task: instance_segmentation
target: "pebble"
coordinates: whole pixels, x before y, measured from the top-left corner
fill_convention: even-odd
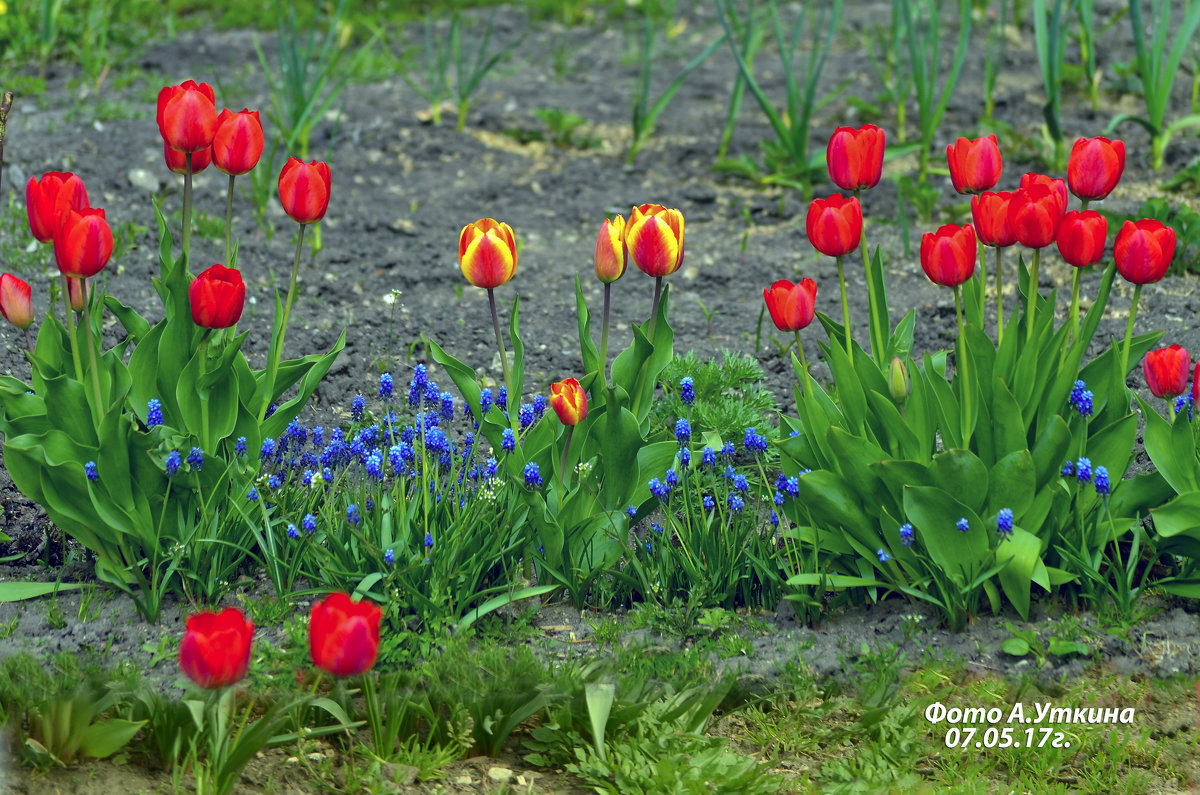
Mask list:
[[[488,779],[497,784],[505,784],[512,780],[514,774],[512,770],[504,767],[491,767],[487,772]]]
[[[160,188],[160,181],[158,177],[146,169],[140,168],[133,168],[127,174],[127,179],[133,187],[137,188],[150,193],[157,193]]]

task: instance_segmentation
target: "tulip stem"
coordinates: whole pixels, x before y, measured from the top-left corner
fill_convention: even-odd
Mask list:
[[[306,224],[300,224],[296,250],[290,280],[278,341],[273,345],[268,370],[260,416],[260,422],[265,419],[266,413],[272,401],[272,394],[283,349],[284,339],[294,301],[298,271],[306,228]]]
[[[193,153],[189,152],[185,154],[186,163],[185,170],[182,215],[182,249],[184,254],[190,260],[190,247],[191,225],[190,221],[192,197]]]
[[[34,342],[28,326],[24,330],[26,338],[27,343],[27,347],[30,353],[34,353]]]
[[[227,198],[226,219],[225,254],[224,264],[228,267],[235,267],[230,261],[231,251],[231,233],[235,175],[229,175]]]
[[[508,394],[506,408],[519,403],[520,396],[512,394],[510,371],[503,342],[493,288],[488,288],[487,290],[496,339],[500,354],[506,390]],[[516,436],[517,431],[515,420],[519,414],[508,409],[509,423]]]
[[[836,256],[836,260],[843,313],[846,351],[848,358],[853,359],[849,309],[847,299],[842,256]]]
[[[1033,249],[1029,277],[1028,291],[1026,297],[1026,316],[1027,342],[1032,340],[1034,331],[1034,324],[1036,305],[1038,297],[1038,273],[1040,261],[1040,248]]]
[[[987,283],[986,262],[986,246],[981,244],[977,246],[980,276],[977,289],[981,299],[979,303],[980,309],[980,324],[983,329],[986,329],[986,287]]]
[[[64,295],[65,299],[64,304],[74,367],[77,381],[82,385],[84,381],[82,373],[82,368],[76,342],[75,325],[75,321],[73,311],[70,304],[68,276],[62,275]]]
[[[997,300],[997,346],[1001,344],[1003,339],[1004,325],[1005,318],[1002,285],[1002,267],[1001,258],[1003,249],[997,245],[995,255],[995,276]]]
[[[1141,292],[1143,284],[1136,284],[1134,288],[1130,312],[1127,323],[1125,340],[1122,353],[1120,374],[1123,384],[1128,372],[1128,363],[1130,351],[1131,339],[1133,334],[1134,324]]]
[[[201,399],[200,403],[202,407],[201,416],[202,420],[201,439],[202,446],[206,450],[211,450],[214,446],[210,444],[208,400],[208,389],[202,389],[197,391]],[[205,329],[198,348],[199,364],[199,371],[201,380],[206,373],[207,367],[207,358],[211,329]]]
[[[966,344],[964,333],[964,322],[962,304],[962,289],[960,284],[953,287],[958,333],[956,341],[956,368],[962,377],[962,443],[964,448],[969,448],[970,435],[973,429],[972,414],[972,397],[970,389],[969,370],[965,348]]]
[[[654,335],[656,317],[661,296],[662,284],[662,277],[655,277],[655,287],[652,304],[652,308],[650,320],[649,332],[649,337],[652,343]]]
[[[104,414],[104,409],[99,378],[97,361],[90,317],[90,301],[83,300],[83,319],[89,357],[89,362],[93,392],[95,400],[94,409],[96,423],[98,427]],[[81,279],[81,291],[86,283],[86,279]]]
[[[814,399],[813,395],[812,378],[808,368],[800,335],[798,329],[794,331],[798,351],[801,364],[805,374],[805,389],[806,395],[810,401]]]
[[[1081,268],[1074,268],[1072,283],[1072,288],[1070,310],[1071,334],[1070,340],[1075,342],[1079,337],[1079,306],[1081,275]]]
[[[568,425],[566,437],[561,458],[559,474],[560,478],[560,489],[558,497],[558,507],[561,512],[563,497],[565,490],[565,474],[569,450],[575,425]]]
[[[601,383],[605,388],[607,385],[607,349],[609,328],[610,306],[610,297],[611,283],[605,282],[604,287],[603,318],[600,357],[600,371]]]

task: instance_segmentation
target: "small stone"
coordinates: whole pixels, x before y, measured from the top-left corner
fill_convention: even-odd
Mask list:
[[[414,784],[419,774],[419,768],[410,765],[395,763],[389,763],[384,765],[382,770],[385,779],[389,780],[402,787],[407,787]]]
[[[417,230],[413,220],[402,218],[396,220],[387,226],[393,232],[414,238],[417,234]]]
[[[455,779],[454,783],[460,785],[469,786],[475,783],[470,775],[460,775]]]
[[[127,174],[127,179],[133,187],[137,188],[150,193],[157,193],[160,188],[160,181],[157,176],[146,169],[138,168],[133,168]]]
[[[512,780],[514,774],[511,769],[500,767],[490,767],[487,773],[488,778],[493,782],[497,784],[505,784]]]

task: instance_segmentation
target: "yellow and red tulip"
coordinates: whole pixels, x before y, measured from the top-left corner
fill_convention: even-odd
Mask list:
[[[628,251],[624,239],[626,226],[625,219],[618,215],[611,219],[606,219],[598,233],[594,254],[594,265],[597,278],[605,284],[614,282],[624,274],[628,261]]]
[[[630,218],[625,230],[625,241],[629,257],[638,268],[650,276],[660,278],[675,272],[681,266],[684,256],[684,218],[679,210],[666,208],[658,204],[644,204],[632,209]]]
[[[562,423],[568,426],[574,426],[586,418],[588,409],[586,393],[577,379],[573,378],[568,378],[551,385],[550,405]]]
[[[515,274],[518,258],[514,232],[508,225],[490,218],[484,218],[464,227],[460,233],[459,248],[459,265],[464,276],[472,285],[485,289],[492,289],[508,282]]]

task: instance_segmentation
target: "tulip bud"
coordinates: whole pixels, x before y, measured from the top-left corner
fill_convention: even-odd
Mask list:
[[[897,403],[904,403],[911,391],[911,381],[905,363],[898,357],[894,357],[889,368],[888,383],[890,395]]]
[[[278,181],[278,189],[282,207],[287,215],[301,225],[319,222],[327,212],[331,191],[331,172],[328,163],[317,161],[308,164],[294,157],[289,159],[281,171]]]
[[[183,175],[187,173],[186,153],[172,149],[168,144],[164,144],[164,157],[167,168],[173,173]],[[198,174],[206,169],[212,163],[212,148],[206,148],[192,153],[192,175]]]
[[[238,608],[230,607],[219,613],[204,611],[191,616],[187,620],[186,631],[180,645],[179,664],[184,673],[201,687],[208,689],[224,687],[234,684],[244,677],[249,665],[254,625]]]
[[[6,320],[18,328],[26,329],[32,324],[34,316],[31,298],[31,288],[29,284],[20,278],[5,272],[0,278],[0,312]]]
[[[1055,241],[1066,206],[1065,193],[1060,197],[1055,188],[1047,183],[1031,181],[1029,185],[1015,192],[1009,204],[1008,219],[1011,230],[1019,243],[1027,248],[1038,249],[1048,246]]]
[[[628,251],[624,241],[625,219],[618,214],[613,219],[605,221],[599,230],[594,252],[594,265],[597,278],[604,283],[614,282],[622,276],[627,267]]]
[[[87,297],[87,288],[85,280],[77,278],[68,277],[68,301],[72,310],[77,313],[82,313],[84,308],[84,303]]]
[[[883,130],[871,123],[858,128],[838,127],[829,140],[826,155],[828,172],[832,181],[844,190],[855,190],[874,187],[881,179],[886,136]]]
[[[194,279],[189,288],[189,299],[193,321],[200,327],[212,329],[222,329],[235,325],[240,318],[244,307],[246,289],[239,271],[216,264],[207,269]]]
[[[105,267],[112,253],[114,243],[112,233],[102,209],[87,209],[80,211],[69,210],[63,214],[54,237],[54,252],[60,272],[69,277],[86,278],[93,276]]]
[[[1154,219],[1143,219],[1136,221],[1126,221],[1117,236],[1114,246],[1114,256],[1116,268],[1123,278],[1134,284],[1144,284],[1158,282],[1165,275],[1173,259],[1176,245],[1176,234],[1174,229]]]
[[[973,227],[969,224],[962,226],[947,224],[938,229],[935,233],[925,233],[921,240],[920,259],[923,270],[931,281],[940,285],[954,287],[963,283],[973,275],[976,267],[977,244]]]
[[[979,241],[985,245],[997,247],[1007,247],[1016,243],[1016,237],[1013,233],[1008,220],[1008,209],[1014,193],[1005,191],[997,192],[987,191],[971,197],[971,206],[973,222]]]
[[[811,202],[806,219],[806,233],[811,244],[822,254],[833,257],[843,256],[857,249],[861,242],[863,222],[861,204],[855,196],[847,200],[838,193],[826,199],[816,199]]]
[[[518,255],[514,232],[509,225],[486,217],[468,225],[461,230],[458,251],[460,270],[470,284],[485,289],[492,289],[508,282],[514,276],[518,260]]]
[[[1104,253],[1106,243],[1107,223],[1106,219],[1096,211],[1070,211],[1064,217],[1057,236],[1057,247],[1064,260],[1075,267],[1087,267],[1099,262]]]
[[[1170,399],[1186,392],[1189,372],[1191,365],[1190,357],[1186,350],[1178,344],[1174,344],[1169,347],[1155,350],[1147,353],[1143,361],[1143,369],[1148,388],[1156,397]]]
[[[684,255],[684,217],[678,209],[669,209],[657,204],[644,204],[632,209],[630,217],[625,229],[625,241],[629,259],[641,270],[651,277],[662,277],[672,274],[681,266]]]
[[[218,122],[212,145],[212,157],[217,169],[228,175],[243,175],[252,170],[257,164],[264,147],[264,136],[258,112],[245,109],[236,113],[224,108],[218,117]]]
[[[315,665],[322,670],[340,677],[356,675],[371,669],[376,662],[380,640],[381,609],[367,600],[354,602],[347,593],[335,592],[313,605],[309,625],[310,654]]]
[[[27,183],[26,193],[28,218],[32,234],[40,242],[51,242],[58,226],[60,216],[67,210],[83,210],[90,206],[86,189],[82,181],[75,174],[60,172],[48,172],[39,180],[31,177]]]
[[[1112,141],[1103,137],[1089,139],[1079,138],[1075,143],[1068,159],[1067,178],[1071,192],[1082,200],[1100,200],[1108,196],[1120,180],[1125,166],[1125,149],[1122,141]]]
[[[551,385],[551,393],[550,404],[561,422],[568,426],[574,426],[586,418],[588,409],[586,393],[577,379],[569,378]]]
[[[786,280],[777,281],[763,291],[765,303],[772,320],[780,331],[797,331],[808,326],[812,322],[815,312],[815,298],[818,285],[810,278],[805,278],[798,285]]]
[[[998,181],[1002,170],[1002,158],[995,134],[973,140],[961,136],[955,144],[947,146],[947,158],[953,186],[958,193],[977,193],[993,188]]]
[[[180,85],[163,87],[158,94],[157,121],[161,135],[169,147],[181,152],[196,152],[208,148],[211,144],[216,130],[218,117],[215,107],[213,89],[207,84],[189,80]]]

